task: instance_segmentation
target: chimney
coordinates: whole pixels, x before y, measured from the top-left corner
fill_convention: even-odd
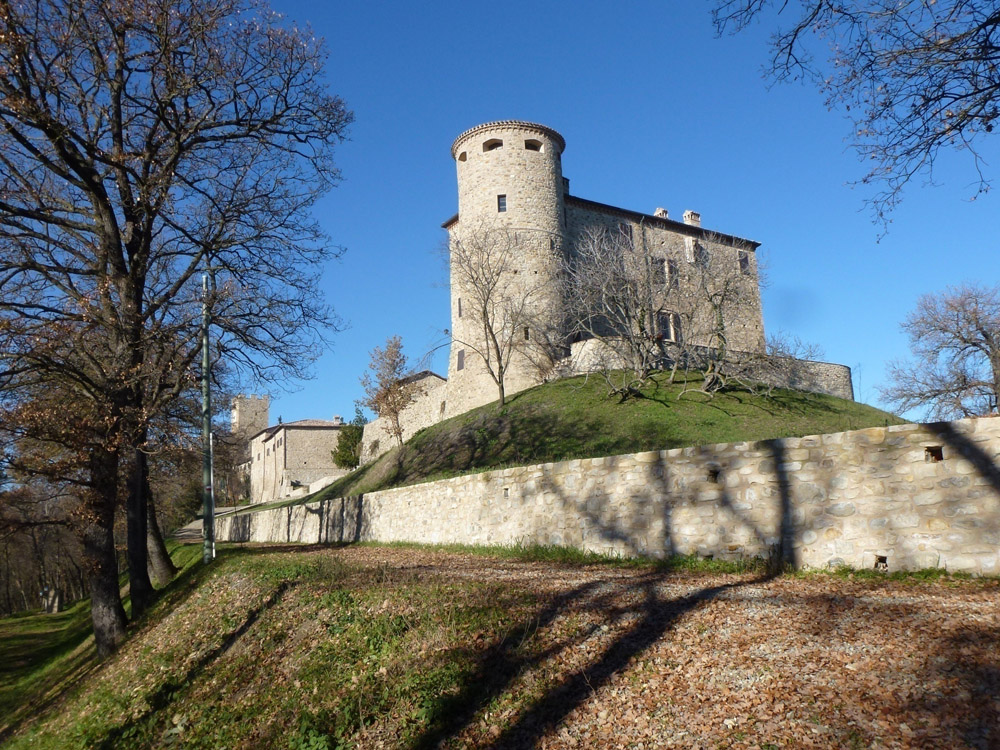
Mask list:
[[[668,210],[661,207],[657,207],[654,212],[654,216],[659,218],[668,219],[669,217]]]
[[[689,225],[699,227],[701,226],[701,217],[700,213],[690,210],[685,210],[683,214],[683,222]]]
[[[343,421],[341,416],[336,414],[333,418],[333,422],[335,426],[341,426],[343,425]]]

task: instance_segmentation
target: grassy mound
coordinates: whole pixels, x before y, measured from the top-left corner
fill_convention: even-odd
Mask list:
[[[825,395],[778,389],[768,397],[730,389],[711,396],[691,391],[681,395],[682,384],[667,384],[665,376],[647,386],[638,397],[622,402],[608,396],[606,385],[597,377],[576,377],[542,385],[512,396],[502,410],[492,403],[429,427],[378,460],[345,477],[310,498],[315,499],[345,496],[502,467],[716,443],[760,440],[834,432],[903,423],[898,417],[870,406]]]

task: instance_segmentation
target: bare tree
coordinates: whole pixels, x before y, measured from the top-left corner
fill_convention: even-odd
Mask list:
[[[990,187],[980,149],[981,137],[993,131],[1000,112],[1000,41],[1000,11],[993,0],[874,0],[774,2],[767,0],[716,0],[714,18],[718,32],[738,32],[772,9],[791,15],[790,24],[780,25],[772,38],[771,76],[779,80],[806,78],[814,80],[826,94],[828,106],[846,111],[853,122],[852,135],[856,149],[871,168],[861,181],[881,185],[870,202],[877,221],[886,222],[888,213],[898,204],[905,185],[921,171],[931,175],[935,158],[943,147],[967,152],[972,160],[980,193]],[[827,64],[817,63],[811,53],[813,36],[825,43],[830,51]]]
[[[647,380],[651,372],[665,366],[668,346],[679,338],[676,312],[667,308],[667,273],[678,266],[675,259],[669,267],[652,257],[643,241],[635,243],[631,231],[597,225],[585,231],[565,259],[562,276],[565,286],[563,295],[570,313],[570,332],[573,339],[593,341],[586,366],[600,371],[613,393],[625,398]]]
[[[808,390],[812,379],[808,363],[824,356],[822,348],[815,344],[805,341],[794,335],[780,331],[767,336],[765,346],[762,350],[735,353],[726,365],[726,381],[734,383],[752,393],[770,396],[776,387],[793,388]]]
[[[452,332],[452,340],[475,353],[497,388],[499,407],[504,406],[509,377],[516,370],[529,371],[540,379],[551,369],[563,346],[561,326],[552,319],[549,294],[555,291],[547,275],[528,274],[524,259],[525,243],[538,242],[541,233],[509,227],[503,224],[482,221],[477,225],[465,228],[451,240],[449,249],[451,284],[462,300],[464,324]],[[547,314],[539,314],[543,307],[549,308]],[[542,240],[547,245],[550,238],[546,235]]]
[[[889,384],[880,390],[883,398],[899,410],[924,409],[928,418],[942,419],[997,414],[1000,394],[1000,286],[989,287],[977,284],[964,284],[937,294],[925,294],[918,299],[917,305],[900,326],[908,334],[913,360],[891,362],[888,369]]]
[[[601,371],[615,394],[627,398],[656,370],[670,368],[672,382],[680,371],[701,373],[701,390],[709,394],[725,385],[734,371],[736,352],[756,351],[762,347],[746,324],[760,319],[758,279],[748,248],[706,231],[700,239],[685,236],[683,246],[663,252],[651,250],[642,223],[637,228],[597,226],[585,232],[566,261],[563,275],[567,285],[564,295],[571,313],[573,338],[592,340],[589,360],[581,365]]]
[[[387,339],[384,348],[375,347],[370,353],[369,371],[363,374],[360,380],[366,396],[359,401],[360,406],[371,409],[381,419],[385,419],[386,431],[402,446],[404,430],[401,421],[402,412],[422,393],[419,382],[412,379],[407,364],[407,358],[403,351],[402,339],[397,335]]]
[[[283,27],[265,7],[237,0],[193,4],[172,0],[10,0],[0,11],[0,348],[0,388],[21,389],[52,383],[93,405],[99,437],[85,461],[93,523],[85,533],[98,650],[103,656],[115,649],[124,634],[111,525],[118,500],[120,463],[128,455],[141,471],[151,420],[187,386],[199,353],[200,273],[211,269],[214,281],[208,298],[222,354],[236,367],[260,377],[297,373],[315,350],[316,335],[332,318],[315,293],[314,272],[329,252],[308,208],[338,177],[331,155],[352,117],[340,100],[328,93],[322,80],[323,46],[308,33]],[[129,569],[134,613],[148,600],[145,492],[128,493]]]

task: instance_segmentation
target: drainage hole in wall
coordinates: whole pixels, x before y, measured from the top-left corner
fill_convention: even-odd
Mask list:
[[[881,555],[876,555],[874,569],[878,571],[888,571],[887,556]]]
[[[939,462],[943,460],[943,446],[927,446],[925,449],[925,462]]]

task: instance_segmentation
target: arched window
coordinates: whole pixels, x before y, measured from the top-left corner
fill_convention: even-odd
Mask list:
[[[486,152],[501,149],[503,148],[503,141],[500,139],[491,139],[484,142],[483,147],[483,151]]]
[[[526,139],[524,142],[524,146],[526,150],[535,151],[542,151],[542,142],[534,139]]]

